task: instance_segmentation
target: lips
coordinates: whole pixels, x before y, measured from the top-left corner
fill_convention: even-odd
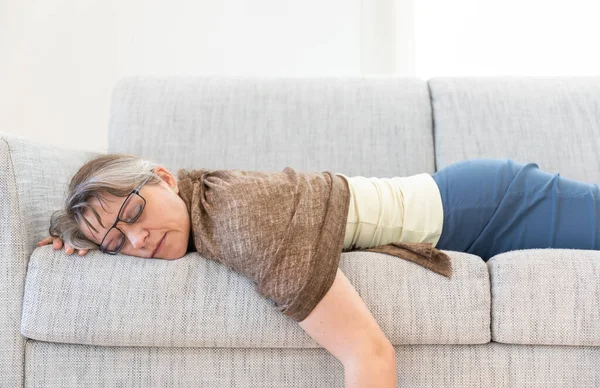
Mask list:
[[[165,239],[166,235],[166,232],[165,234],[161,240],[158,244],[154,251],[153,251],[151,256],[153,259],[156,253],[162,245]]]

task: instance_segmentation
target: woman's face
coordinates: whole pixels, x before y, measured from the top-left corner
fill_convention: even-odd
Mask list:
[[[147,258],[176,259],[183,257],[187,252],[190,230],[190,218],[185,203],[178,195],[177,179],[163,167],[159,166],[153,171],[163,179],[159,184],[144,184],[140,190],[140,195],[147,201],[138,219],[132,224],[121,221],[116,225],[126,236],[125,242],[119,253],[134,256]],[[106,201],[104,209],[96,198],[91,199],[90,204],[99,214],[102,224],[99,223],[91,210],[87,210],[83,215],[97,231],[96,232],[83,223],[81,225],[82,231],[87,238],[99,245],[106,234],[117,218],[118,213],[126,197],[119,197],[105,193]],[[153,256],[153,252],[165,237],[163,242]]]

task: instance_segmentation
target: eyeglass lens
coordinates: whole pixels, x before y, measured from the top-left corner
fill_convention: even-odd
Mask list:
[[[118,216],[119,220],[129,223],[133,223],[140,215],[144,207],[144,201],[138,194],[132,193],[127,199]],[[113,226],[104,239],[102,247],[103,251],[114,252],[120,250],[125,241],[126,237],[120,230]]]

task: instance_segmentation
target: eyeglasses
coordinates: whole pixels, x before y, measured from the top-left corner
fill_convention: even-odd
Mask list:
[[[130,192],[126,198],[120,209],[115,222],[111,228],[108,231],[101,242],[100,247],[100,252],[116,255],[122,248],[127,238],[125,234],[116,226],[119,221],[122,221],[130,224],[135,222],[141,214],[145,206],[146,202],[139,192],[141,188],[146,182],[144,182]]]

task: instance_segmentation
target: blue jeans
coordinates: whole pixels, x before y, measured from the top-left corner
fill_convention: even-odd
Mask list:
[[[444,212],[444,217],[442,233],[436,248],[471,253],[482,257],[485,261],[497,254],[517,249],[543,248],[600,249],[600,191],[597,184],[589,184],[541,171],[536,163],[521,164],[509,159],[473,159],[455,163],[436,172],[432,176],[440,191]]]

